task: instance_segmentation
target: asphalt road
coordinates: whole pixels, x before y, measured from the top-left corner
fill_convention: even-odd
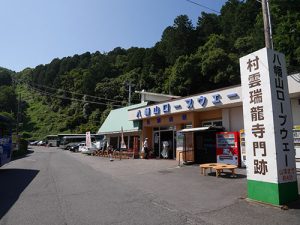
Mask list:
[[[238,171],[239,177],[234,179],[229,177],[217,178],[213,176],[201,176],[196,166],[178,168],[176,162],[172,160],[135,160],[129,159],[111,162],[106,158],[94,157],[60,150],[55,148],[35,147],[32,153],[26,157],[11,162],[0,169],[0,225],[53,225],[116,224],[181,224],[300,224],[300,201],[291,205],[289,210],[283,210],[269,206],[250,203],[244,199],[246,195],[246,181],[244,169]]]

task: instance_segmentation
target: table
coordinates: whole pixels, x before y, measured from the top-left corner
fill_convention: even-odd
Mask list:
[[[224,169],[230,170],[232,174],[231,176],[234,177],[235,175],[235,170],[237,167],[236,165],[232,165],[228,164],[230,165],[218,165],[213,167],[214,170],[215,168],[216,172],[216,177],[217,177],[222,173]]]
[[[221,163],[207,163],[205,164],[201,164],[199,165],[201,174],[207,175],[206,174],[206,170],[209,169],[210,169],[210,172],[212,172],[212,168],[213,168],[217,166],[222,166],[227,164]]]
[[[236,165],[220,163],[208,163],[204,164],[201,164],[199,165],[201,173],[201,174],[206,175],[206,170],[209,168],[211,173],[213,168],[214,169],[216,170],[216,177],[220,177],[218,176],[226,169],[231,171],[233,177],[234,175],[235,177],[235,170],[237,167]]]

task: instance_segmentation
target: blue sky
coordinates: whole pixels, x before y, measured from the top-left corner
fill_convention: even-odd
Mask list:
[[[102,52],[107,52],[119,46],[124,48],[137,47],[151,47],[160,40],[163,30],[168,26],[172,25],[174,20],[178,15],[185,14],[196,24],[198,16],[204,11],[211,12],[206,9],[191,3],[185,0],[0,0],[0,6],[1,10],[0,17],[0,27],[1,31],[0,40],[0,66],[16,71],[20,71],[27,67],[34,67],[40,64],[45,64],[50,63],[52,59],[81,54],[88,51],[93,52],[98,51]],[[227,0],[193,0],[193,1],[218,11]]]

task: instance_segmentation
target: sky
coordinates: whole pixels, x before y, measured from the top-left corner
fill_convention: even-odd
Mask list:
[[[185,0],[0,0],[0,7],[1,11],[0,16],[0,66],[18,72],[28,67],[33,68],[38,65],[50,63],[55,58],[61,58],[84,53],[88,51],[92,53],[96,51],[104,52],[108,52],[112,50],[116,47],[121,47],[127,49],[131,47],[142,47],[146,48],[153,47],[156,42],[160,41],[162,33],[167,26],[172,26],[175,18],[179,15],[186,14],[192,21],[195,26],[202,11],[213,13],[205,8]],[[218,11],[227,0],[194,0],[192,1]]]

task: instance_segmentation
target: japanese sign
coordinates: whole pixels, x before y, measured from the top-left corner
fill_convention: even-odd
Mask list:
[[[252,180],[275,183],[281,183],[292,182],[296,180],[295,156],[292,133],[292,119],[287,80],[287,75],[284,55],[269,49],[265,48],[250,54],[240,59],[241,76],[242,84],[243,107],[244,119],[245,137],[247,157],[247,178]]]
[[[172,101],[168,103],[161,103],[137,109],[130,110],[129,116],[129,120],[141,119],[146,118],[156,117],[160,116],[167,115],[174,113],[184,112],[202,109],[215,108],[222,105],[229,104],[234,104],[240,102],[240,97],[241,95],[239,87],[234,87],[230,89],[219,90],[215,93],[213,92],[205,93],[201,95],[197,95]]]

